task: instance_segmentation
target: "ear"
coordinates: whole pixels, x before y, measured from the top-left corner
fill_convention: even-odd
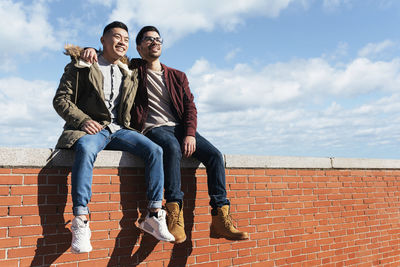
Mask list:
[[[103,46],[104,44],[104,38],[103,35],[100,39],[100,40]]]

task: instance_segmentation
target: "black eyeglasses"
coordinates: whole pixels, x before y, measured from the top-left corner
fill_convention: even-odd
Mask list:
[[[161,44],[163,43],[163,39],[160,37],[156,37],[147,36],[143,37],[142,41],[144,41],[148,43],[151,43],[155,42]]]

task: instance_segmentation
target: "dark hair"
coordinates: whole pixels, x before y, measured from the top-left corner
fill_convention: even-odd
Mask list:
[[[139,45],[142,41],[143,37],[145,33],[150,31],[154,31],[158,33],[160,35],[159,31],[158,30],[155,26],[146,26],[142,28],[139,32],[136,37],[136,45]]]
[[[128,33],[128,27],[123,23],[118,21],[114,21],[110,23],[104,28],[103,32],[103,36],[109,31],[114,28],[121,28],[127,31]]]

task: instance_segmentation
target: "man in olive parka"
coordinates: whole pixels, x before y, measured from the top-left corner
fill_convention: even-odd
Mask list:
[[[147,188],[148,207],[149,211],[145,219],[140,225],[142,229],[163,241],[174,241],[174,237],[168,231],[165,220],[165,211],[161,209],[163,196],[164,176],[163,177],[162,149],[146,137],[131,127],[131,112],[138,85],[137,72],[128,69],[125,56],[129,45],[129,36],[127,26],[121,22],[114,21],[105,27],[101,39],[103,50],[98,55],[99,61],[93,64],[88,63],[79,59],[80,51],[76,48],[66,46],[66,54],[71,56],[71,62],[66,67],[53,101],[53,105],[58,114],[66,121],[63,132],[57,143],[57,148],[72,148],[75,152],[75,157],[72,169],[71,177],[73,209],[74,218],[71,225],[72,237],[71,252],[78,253],[91,252],[90,238],[91,234],[86,215],[89,214],[88,204],[91,197],[93,166],[97,155],[101,150],[106,149],[127,151],[142,158],[145,164],[145,176]]]

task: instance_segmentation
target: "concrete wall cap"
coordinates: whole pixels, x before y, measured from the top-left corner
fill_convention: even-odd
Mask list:
[[[317,157],[299,157],[277,156],[239,155],[224,155],[225,168],[264,168],[307,169],[400,169],[400,160],[394,159],[369,159]],[[63,150],[44,148],[22,148],[0,147],[0,167],[19,167],[23,168],[34,167],[40,168],[45,166],[50,167],[71,167],[73,162],[74,155],[72,150]],[[104,150],[99,153],[95,163],[96,168],[135,167],[144,167],[143,161],[139,158],[127,152]],[[182,160],[182,168],[205,168],[200,162],[193,158]]]

